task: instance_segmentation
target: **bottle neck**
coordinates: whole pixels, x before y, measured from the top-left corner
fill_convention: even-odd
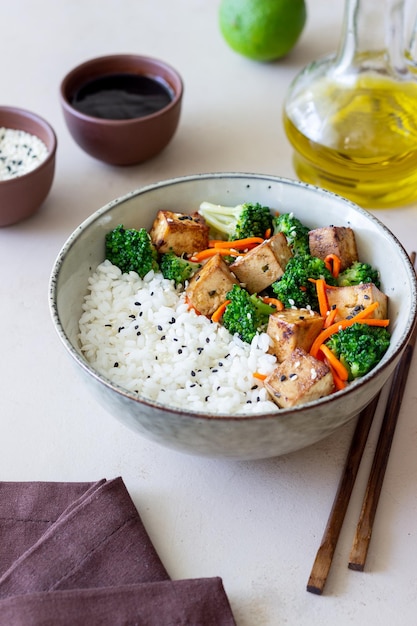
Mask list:
[[[404,52],[405,47],[404,36],[405,0],[346,0],[343,30],[341,39],[334,66],[334,74],[355,74],[365,72],[375,72],[396,78],[405,78],[408,74]]]

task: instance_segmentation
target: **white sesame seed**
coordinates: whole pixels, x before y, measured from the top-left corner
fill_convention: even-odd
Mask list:
[[[25,131],[1,127],[0,130],[0,180],[5,180],[17,177],[25,174],[31,171],[40,165],[46,158],[48,154],[48,150],[44,142],[36,136]]]

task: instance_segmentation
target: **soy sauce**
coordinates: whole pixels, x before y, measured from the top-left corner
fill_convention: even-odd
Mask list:
[[[173,95],[168,86],[161,81],[146,76],[126,73],[111,74],[96,78],[84,83],[74,95],[71,101],[73,107],[79,111],[92,117],[115,120],[138,118],[152,114],[167,106],[172,101]]]

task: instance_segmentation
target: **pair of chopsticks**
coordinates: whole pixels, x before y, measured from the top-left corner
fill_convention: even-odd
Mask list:
[[[363,572],[371,538],[373,525],[399,413],[405,388],[417,335],[417,325],[416,325],[402,356],[393,374],[384,414],[359,518],[349,558],[348,568]],[[321,544],[317,552],[307,585],[307,591],[321,595],[325,586],[340,533],[373,419],[378,406],[380,395],[379,393],[360,414],[352,439],[343,471],[323,536]],[[414,266],[416,255],[414,251],[410,256]]]

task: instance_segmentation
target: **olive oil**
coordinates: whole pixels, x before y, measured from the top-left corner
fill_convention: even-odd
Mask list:
[[[363,73],[351,80],[346,76],[339,80],[330,76],[325,76],[292,96],[286,106],[284,114],[284,125],[287,136],[295,150],[294,165],[298,177],[303,181],[318,185],[340,194],[367,208],[387,208],[406,204],[417,200],[417,83],[412,80],[402,82],[374,74]]]

